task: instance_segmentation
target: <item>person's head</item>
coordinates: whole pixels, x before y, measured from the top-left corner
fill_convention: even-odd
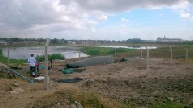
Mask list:
[[[35,54],[31,54],[31,57],[35,56],[33,55]]]

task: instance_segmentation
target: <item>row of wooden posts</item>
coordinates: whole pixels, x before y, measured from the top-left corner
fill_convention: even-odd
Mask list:
[[[146,57],[146,69],[149,70],[150,61],[149,52],[150,48],[149,50],[147,46],[146,48],[147,52],[146,50],[147,54]],[[170,60],[171,58],[170,62],[174,61],[173,60],[173,52],[172,47],[169,47],[170,51],[170,58],[171,56]],[[188,60],[188,49],[186,47],[185,51],[186,49],[186,55],[185,53],[186,59],[186,63]],[[142,57],[142,49],[141,51],[141,59]]]
[[[50,42],[50,39],[47,39],[45,46],[45,53],[44,51],[45,59],[45,66],[44,79],[44,89],[47,90],[48,88],[49,81],[48,70],[48,46]],[[9,54],[9,50],[11,49],[8,49],[8,54],[7,67],[8,74],[10,71],[10,66],[9,57],[10,59]]]
[[[47,91],[48,87],[49,80],[48,71],[48,46],[50,42],[50,39],[47,39],[45,46],[45,52],[44,50],[45,58],[45,65],[44,80],[44,87]],[[149,70],[150,62],[149,52],[150,48],[149,50],[147,46],[146,49],[146,54],[147,52],[146,57],[146,69]],[[171,55],[171,63],[173,59],[173,51],[171,47],[169,47]],[[8,52],[8,59],[7,64],[8,68],[7,66],[8,70],[8,73],[10,68],[9,65],[10,67],[9,62],[9,49]],[[186,49],[186,62],[188,59],[188,49]],[[143,53],[141,48],[141,59],[143,54]],[[79,58],[80,56],[80,49],[79,51]],[[115,57],[116,55],[116,49],[115,51]]]

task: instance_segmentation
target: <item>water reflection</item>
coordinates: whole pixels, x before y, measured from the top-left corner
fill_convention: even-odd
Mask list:
[[[44,53],[44,47],[18,47],[14,48],[11,48],[9,52],[9,54],[10,58],[19,59],[27,59],[32,53],[36,55],[35,56],[39,55],[43,55]],[[81,57],[87,57],[90,55],[87,55],[81,52],[79,52],[79,47],[75,47],[61,46],[49,46],[48,49],[48,53],[51,54],[63,54],[66,59],[77,58],[80,56]],[[3,55],[7,57],[8,53],[8,49],[6,48],[4,48],[3,51]]]
[[[63,46],[49,46],[48,48],[49,54],[63,54],[66,59],[77,58],[80,56],[81,57],[86,57],[90,56],[84,53],[80,52],[79,51],[79,47]],[[26,59],[31,55],[29,54],[34,54],[35,56],[39,55],[43,55],[44,53],[44,47],[18,47],[14,48],[11,48],[10,51],[10,58],[19,59]],[[146,46],[133,47],[123,46],[99,46],[102,47],[121,48],[136,49],[146,49]],[[4,57],[5,55],[7,58],[8,51],[7,47],[6,49],[5,47],[3,50]],[[154,46],[147,46],[148,49],[155,49],[158,47]]]
[[[127,46],[101,46],[99,47],[103,47],[116,48],[121,48],[134,49],[147,49],[145,48],[152,49],[157,49],[157,46],[135,46],[131,47]]]

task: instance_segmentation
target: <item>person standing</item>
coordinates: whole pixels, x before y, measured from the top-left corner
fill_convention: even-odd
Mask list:
[[[30,66],[30,77],[35,77],[36,74],[35,69],[36,60],[34,56],[34,54],[30,54],[32,55],[28,58],[28,62]]]

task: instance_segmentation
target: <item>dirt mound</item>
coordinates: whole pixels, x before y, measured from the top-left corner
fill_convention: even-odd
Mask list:
[[[150,59],[150,68],[148,71],[146,68],[145,59],[136,59],[134,60],[129,60],[124,62],[120,62],[109,64],[105,64],[94,66],[86,66],[86,69],[81,72],[75,72],[71,74],[64,74],[59,70],[64,68],[64,62],[67,63],[66,61],[62,62],[55,62],[52,70],[49,70],[49,75],[50,79],[49,90],[45,91],[42,83],[29,84],[25,81],[21,79],[1,79],[0,96],[2,98],[0,101],[0,107],[10,107],[19,108],[25,106],[37,106],[41,107],[47,105],[50,107],[56,107],[68,105],[68,106],[75,105],[75,100],[83,106],[87,106],[83,102],[103,100],[103,98],[97,98],[97,100],[91,98],[97,95],[101,95],[111,100],[113,102],[108,104],[114,105],[114,100],[119,101],[123,104],[128,106],[122,108],[126,108],[129,106],[133,106],[148,107],[154,104],[160,105],[166,103],[179,103],[183,108],[185,105],[189,106],[193,106],[193,69],[193,65],[188,63],[175,61],[174,60],[171,64],[170,60],[164,59]],[[72,79],[77,77],[83,79],[80,82],[67,84],[61,83],[56,82],[61,79]],[[92,91],[94,96],[91,94],[89,98],[92,100],[78,100],[85,98],[79,90],[83,89],[83,92]],[[12,94],[4,91],[12,91],[17,88],[20,88],[24,91],[17,94]],[[99,101],[99,107],[101,104],[105,105]],[[43,73],[43,69],[39,71]],[[16,88],[15,86],[18,84]],[[73,93],[77,95],[71,94]],[[73,101],[69,100],[72,99]]]

